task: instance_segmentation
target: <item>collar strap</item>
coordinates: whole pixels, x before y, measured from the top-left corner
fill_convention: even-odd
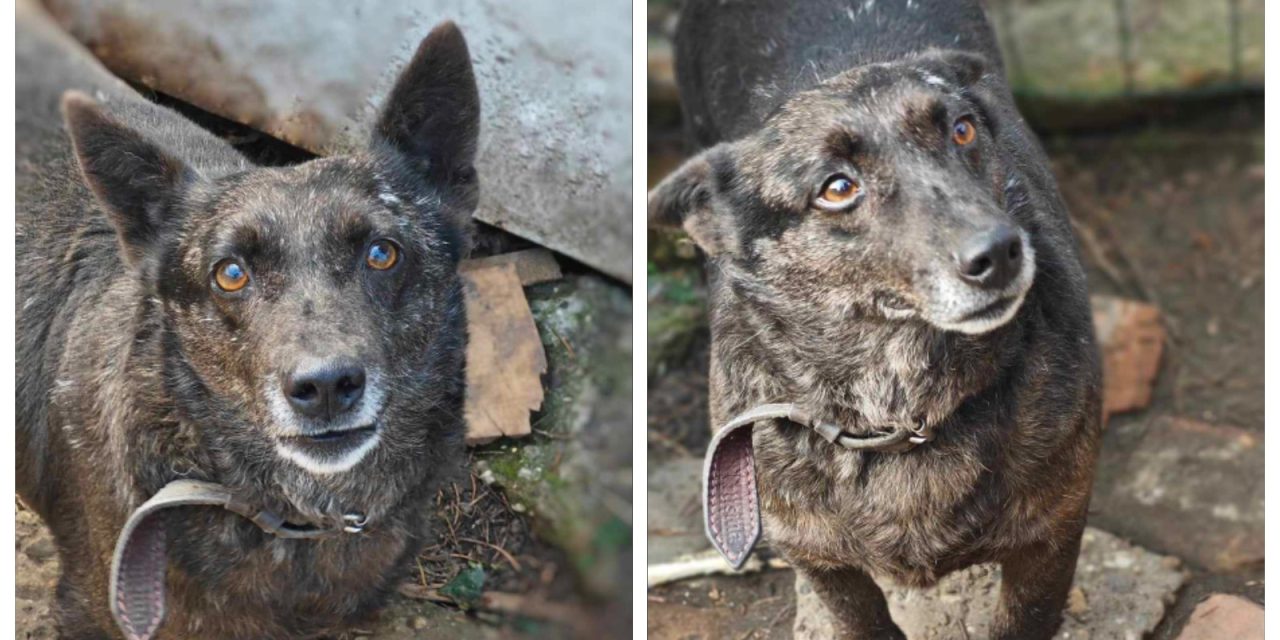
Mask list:
[[[827,441],[849,450],[890,453],[902,453],[931,440],[933,436],[931,425],[922,424],[916,428],[896,428],[885,434],[855,435],[834,424],[814,419],[811,413],[794,404],[764,404],[736,416],[718,430],[708,447],[704,460],[703,477],[703,510],[706,535],[715,547],[735,570],[740,569],[761,537],[762,527],[752,436],[755,423],[766,420],[784,420],[812,429]]]
[[[159,512],[169,508],[187,506],[217,506],[244,517],[266,532],[284,539],[315,539],[346,533],[360,533],[368,520],[361,514],[344,514],[342,523],[336,526],[298,525],[290,523],[274,512],[253,505],[222,484],[183,479],[171,482],[131,513],[120,534],[113,554],[109,588],[110,608],[117,623],[127,640],[149,640],[158,629],[165,615],[165,583],[167,564],[167,532]]]

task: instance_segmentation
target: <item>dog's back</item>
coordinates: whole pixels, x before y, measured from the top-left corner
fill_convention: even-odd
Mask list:
[[[682,10],[676,42],[677,75],[686,122],[699,147],[737,138],[753,130],[789,97],[851,67],[899,59],[934,47],[980,54],[998,68],[1002,65],[995,37],[978,2],[958,0],[812,0],[799,4],[785,0],[758,0],[730,4],[713,0],[689,0]]]

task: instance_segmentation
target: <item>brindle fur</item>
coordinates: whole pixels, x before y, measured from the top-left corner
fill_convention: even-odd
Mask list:
[[[438,484],[461,467],[466,328],[457,262],[466,250],[477,192],[472,165],[480,108],[466,45],[455,26],[444,24],[429,35],[390,96],[367,152],[284,168],[255,168],[225,143],[176,114],[142,99],[28,5],[20,7],[17,43],[18,189],[17,445],[19,494],[51,528],[63,563],[55,604],[61,636],[68,638],[120,637],[107,607],[108,570],[116,538],[128,513],[169,481],[183,477],[225,483],[297,522],[362,511],[370,518],[366,534],[315,541],[275,539],[239,516],[207,507],[169,511],[168,615],[159,635],[166,638],[305,638],[367,620],[380,606],[428,535],[432,500]],[[346,354],[379,371],[386,394],[381,444],[348,472],[312,474],[278,456],[270,438],[275,427],[260,384],[300,358]],[[254,279],[246,296],[216,296],[210,289],[211,262],[230,251],[246,257]],[[401,264],[384,274],[362,270],[365,243],[376,236],[395,238],[404,248]]]
[[[683,11],[677,42],[677,70],[686,120],[702,151],[650,193],[650,224],[683,227],[707,255],[711,317],[711,417],[717,426],[745,409],[767,402],[797,402],[855,431],[928,423],[936,426],[936,440],[903,454],[859,453],[833,446],[809,430],[771,422],[756,427],[754,441],[767,540],[808,577],[847,638],[902,637],[871,574],[919,587],[976,562],[1000,562],[1004,577],[993,634],[997,638],[1051,638],[1074,573],[1090,493],[1100,426],[1100,376],[1085,281],[1068,218],[1043,152],[1014,106],[991,30],[977,2],[906,0],[724,3],[690,0]],[[971,293],[948,281],[950,249],[985,224],[1014,223],[1030,241],[1035,276],[1015,317],[994,329],[967,333],[940,328]],[[856,171],[864,183],[863,200],[850,212],[832,215],[809,206],[821,182],[834,171]],[[949,123],[965,112],[978,119],[979,141],[961,150],[949,142]]]

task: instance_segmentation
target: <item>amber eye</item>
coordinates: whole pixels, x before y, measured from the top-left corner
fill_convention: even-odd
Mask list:
[[[859,184],[853,179],[843,175],[837,175],[830,178],[824,184],[816,203],[821,208],[832,210],[842,209],[852,203],[861,190]]]
[[[237,261],[233,259],[228,259],[220,262],[216,265],[214,272],[214,280],[217,287],[226,292],[235,292],[244,288],[249,283],[249,276],[247,270]]]
[[[399,254],[395,244],[388,240],[384,240],[375,241],[370,247],[366,256],[366,263],[372,268],[376,270],[387,270],[392,268],[398,262]]]
[[[976,139],[977,131],[974,121],[971,117],[966,116],[957,120],[953,126],[953,132],[952,139],[958,145],[964,146],[971,143]]]

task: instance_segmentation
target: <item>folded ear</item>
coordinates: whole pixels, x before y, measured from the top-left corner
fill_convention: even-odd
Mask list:
[[[650,227],[683,229],[698,246],[710,256],[734,251],[729,221],[723,218],[716,205],[719,198],[719,179],[715,167],[725,161],[723,149],[718,146],[701,153],[687,161],[648,193],[648,219]]]
[[[388,143],[410,161],[423,176],[438,184],[469,183],[475,179],[473,166],[479,127],[480,110],[478,93],[468,49],[462,33],[453,22],[448,21],[438,25],[424,38],[413,57],[400,75],[386,101],[375,129],[375,136]]]
[[[186,164],[157,144],[107,114],[101,105],[83,93],[68,90],[62,97],[61,108],[77,161],[85,181],[101,205],[118,235],[126,262],[135,265],[144,250],[151,245],[167,227],[174,224],[173,205],[184,188],[195,179],[195,174]]]
[[[924,67],[933,73],[943,76],[948,81],[958,87],[969,87],[979,82],[991,67],[990,62],[982,56],[966,51],[943,49],[932,49],[921,54],[920,59]]]

